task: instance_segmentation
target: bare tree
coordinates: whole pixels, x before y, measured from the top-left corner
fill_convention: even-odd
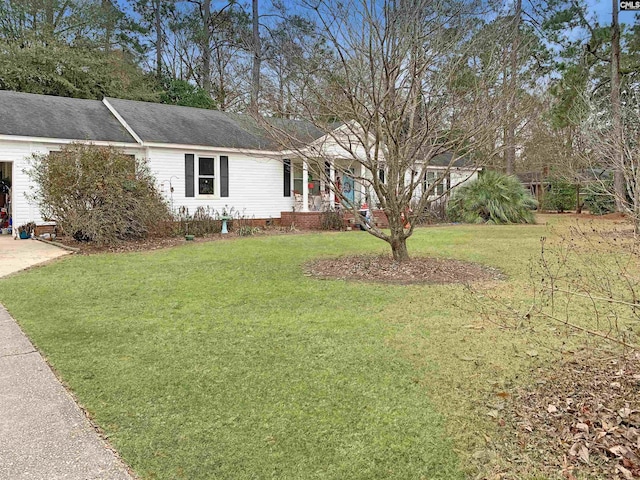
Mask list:
[[[443,182],[463,159],[477,161],[495,148],[495,127],[489,120],[496,106],[491,104],[481,77],[468,75],[469,58],[461,51],[468,42],[472,20],[476,13],[468,2],[411,1],[383,0],[376,2],[361,0],[334,3],[330,0],[308,5],[315,14],[327,44],[333,50],[335,59],[323,66],[325,82],[307,85],[294,110],[326,135],[308,147],[295,142],[300,137],[279,126],[282,122],[269,121],[267,128],[283,144],[324,178],[334,195],[363,222],[358,210],[363,199],[378,204],[388,219],[389,233],[368,222],[368,232],[390,244],[394,259],[401,261],[409,259],[406,241],[412,235],[416,221],[438,193],[438,184]],[[349,174],[359,189],[360,197],[349,197],[340,188],[339,177]],[[428,181],[427,170],[433,159],[444,156],[449,160],[433,181]]]
[[[588,112],[581,126],[584,148],[583,153],[584,161],[593,171],[609,170],[613,175],[613,182],[610,175],[594,177],[594,181],[601,183],[602,189],[614,197],[617,205],[632,218],[636,235],[640,232],[640,91],[628,89],[622,102],[618,105],[619,114],[612,115],[610,110],[617,107],[603,99],[598,103],[594,98],[585,101]],[[622,189],[618,184],[622,180]]]
[[[516,158],[516,129],[518,121],[515,112],[517,98],[518,82],[518,59],[520,43],[520,28],[522,13],[522,0],[515,0],[514,4],[513,23],[513,33],[512,42],[510,48],[510,61],[508,94],[507,121],[504,134],[505,146],[505,164],[506,172],[509,176],[514,173]]]
[[[253,113],[257,115],[259,108],[260,81],[261,71],[262,51],[259,27],[259,0],[252,0],[252,51],[253,55],[252,66],[251,93],[250,107]]]
[[[620,97],[621,91],[621,83],[620,60],[621,55],[620,38],[620,25],[618,19],[618,0],[612,0],[611,48],[611,97],[613,125],[615,140],[614,146],[617,146],[611,152],[614,166],[616,167],[614,173],[614,183],[616,202],[616,207],[618,211],[624,211],[626,202],[625,195],[625,181],[624,168],[620,168],[625,163],[624,156],[624,135],[622,121],[621,101]]]

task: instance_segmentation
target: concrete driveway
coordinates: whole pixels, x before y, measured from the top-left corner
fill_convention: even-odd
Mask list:
[[[127,468],[96,431],[74,399],[58,380],[46,362],[5,309],[0,304],[0,479],[23,480],[133,480]],[[0,277],[7,275],[70,253],[66,250],[35,240],[14,240],[10,235],[0,235]]]
[[[0,235],[0,277],[2,277],[24,269],[56,258],[71,253],[68,251],[40,241],[30,239],[26,240],[16,240],[10,235]]]

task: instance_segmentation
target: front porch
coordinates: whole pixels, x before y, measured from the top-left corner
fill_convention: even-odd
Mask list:
[[[357,179],[364,176],[363,169],[360,164],[343,159],[337,159],[330,161],[323,161],[311,162],[300,159],[289,160],[290,170],[290,186],[294,203],[293,208],[296,213],[324,212],[345,207],[350,208],[354,205],[361,206],[366,200],[366,192]],[[344,200],[342,203],[336,192],[340,192]]]

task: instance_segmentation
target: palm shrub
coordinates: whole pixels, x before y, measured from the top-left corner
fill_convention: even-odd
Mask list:
[[[537,206],[537,202],[516,177],[506,175],[493,171],[487,171],[476,180],[455,189],[452,197],[448,203],[447,214],[453,222],[505,224],[512,223],[535,223],[533,211]]]

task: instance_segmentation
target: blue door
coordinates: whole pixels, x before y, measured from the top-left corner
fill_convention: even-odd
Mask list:
[[[350,175],[344,174],[342,178],[342,194],[345,199],[343,203],[345,207],[349,208],[353,206],[354,198],[354,180]]]

